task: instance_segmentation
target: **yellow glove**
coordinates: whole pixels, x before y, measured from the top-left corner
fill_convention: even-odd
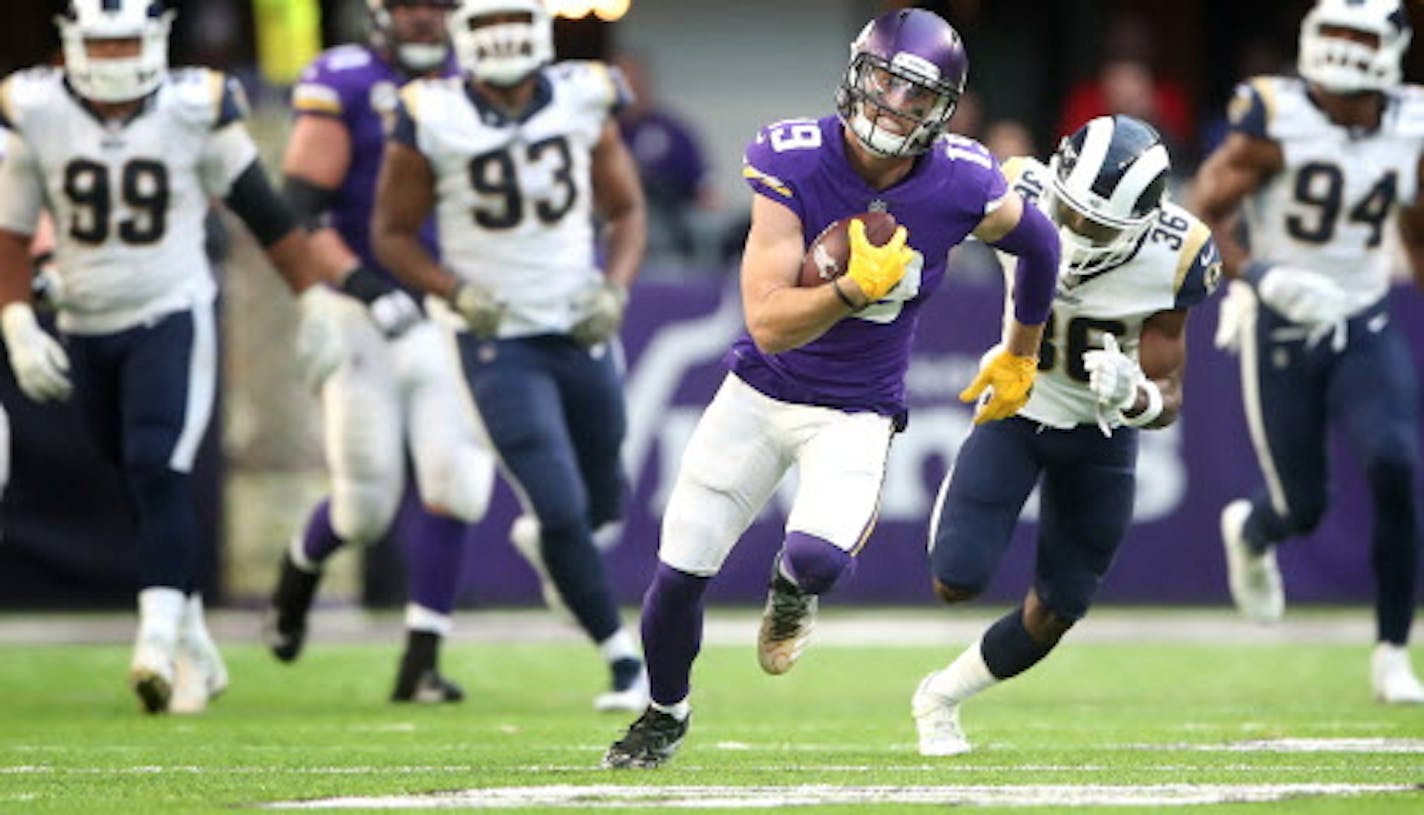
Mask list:
[[[987,400],[977,408],[973,420],[976,425],[1010,417],[1027,403],[1037,371],[1037,357],[1020,356],[1001,349],[986,355],[975,380],[958,395],[961,401],[972,404],[988,389],[989,393]]]
[[[856,283],[866,299],[867,304],[879,301],[901,280],[914,254],[912,249],[906,246],[907,232],[904,226],[898,227],[888,242],[882,246],[875,246],[866,238],[865,225],[861,220],[855,219],[849,224],[850,258],[846,276]]]

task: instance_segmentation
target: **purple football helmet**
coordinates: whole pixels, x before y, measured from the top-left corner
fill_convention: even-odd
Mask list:
[[[938,15],[921,9],[903,9],[880,15],[866,24],[851,46],[851,59],[836,95],[837,112],[867,150],[884,157],[906,157],[926,152],[946,126],[963,91],[968,71],[968,60],[962,40],[954,28]]]
[[[439,40],[435,42],[409,41],[401,37],[391,13],[393,9],[403,6],[421,6],[439,9],[447,13],[459,7],[459,0],[366,0],[371,17],[371,42],[377,48],[389,51],[401,69],[411,74],[423,74],[440,68],[448,59],[450,52],[448,37],[442,25],[439,30]]]

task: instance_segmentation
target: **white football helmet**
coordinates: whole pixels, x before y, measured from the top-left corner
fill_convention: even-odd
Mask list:
[[[67,12],[55,18],[60,31],[64,51],[66,75],[76,91],[86,98],[101,102],[122,102],[141,98],[154,90],[161,82],[168,66],[168,39],[174,12],[164,10],[157,0],[73,0]],[[134,57],[98,59],[88,56],[85,40],[138,39],[141,44],[140,53]]]
[[[448,39],[438,43],[403,41],[399,36],[392,18],[391,9],[404,5],[425,5],[449,11],[458,8],[459,0],[367,0],[372,22],[372,43],[379,48],[387,49],[401,68],[413,74],[423,74],[440,68],[449,56],[450,50]]]
[[[1384,90],[1399,84],[1402,76],[1401,61],[1411,41],[1412,33],[1407,17],[1398,0],[1319,0],[1301,23],[1297,69],[1302,77],[1329,92],[1346,93]],[[1374,46],[1323,32],[1328,28],[1341,28],[1364,33],[1377,38]]]
[[[514,86],[554,58],[552,17],[540,0],[462,0],[459,7],[450,17],[449,24],[456,55],[464,71],[479,81],[498,86]]]
[[[1158,133],[1148,124],[1126,115],[1096,117],[1063,140],[1049,162],[1050,184],[1044,195],[1050,217],[1059,227],[1063,263],[1079,276],[1111,268],[1131,258],[1159,211],[1170,172],[1170,159]]]

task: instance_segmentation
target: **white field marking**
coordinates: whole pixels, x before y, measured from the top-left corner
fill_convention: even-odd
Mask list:
[[[1419,754],[1424,753],[1424,739],[1371,737],[1367,738],[1286,738],[1238,741],[1224,744],[1151,744],[1129,745],[1130,749],[1211,752],[1319,753],[1364,753]]]
[[[755,749],[752,745],[745,742],[735,741],[723,741],[715,743],[715,749],[729,751],[745,751]]]
[[[767,807],[898,803],[907,804],[987,806],[1178,806],[1221,803],[1280,801],[1287,798],[1415,792],[1421,788],[1403,784],[1173,784],[1136,786],[1118,785],[814,786],[631,786],[606,784],[586,786],[566,785],[485,788],[427,795],[346,797],[267,803],[268,809],[446,809],[463,808],[508,809],[543,807],[576,809],[597,808],[699,809],[716,808],[759,809]]]

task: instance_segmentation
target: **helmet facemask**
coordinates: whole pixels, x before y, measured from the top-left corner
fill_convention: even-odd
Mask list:
[[[168,39],[174,11],[157,12],[155,5],[135,2],[116,10],[106,10],[94,3],[76,3],[67,14],[56,18],[64,51],[66,76],[75,90],[85,98],[102,103],[121,103],[139,99],[154,91],[162,81],[168,67]],[[133,40],[138,42],[138,52],[132,56],[112,57],[90,57],[87,42]]]
[[[912,54],[901,52],[891,61],[870,52],[859,52],[851,61],[837,95],[837,110],[864,147],[874,154],[885,157],[905,157],[924,153],[944,130],[956,107],[961,90],[935,78],[937,72],[932,64]]]
[[[1064,192],[1056,177],[1045,194],[1045,201],[1050,219],[1057,225],[1060,238],[1062,264],[1081,277],[1120,265],[1131,258],[1157,213],[1155,209],[1147,215],[1133,221],[1123,222],[1103,219],[1081,204],[1075,204]],[[1050,173],[1054,169],[1051,162]]]
[[[462,68],[476,80],[500,87],[517,85],[553,59],[552,18],[538,0],[467,0],[450,19],[451,37]]]
[[[1306,16],[1301,27],[1297,68],[1302,77],[1329,92],[1345,94],[1385,90],[1399,84],[1402,78],[1401,62],[1413,35],[1406,19],[1396,0],[1366,0],[1357,4],[1339,0],[1321,0]]]

